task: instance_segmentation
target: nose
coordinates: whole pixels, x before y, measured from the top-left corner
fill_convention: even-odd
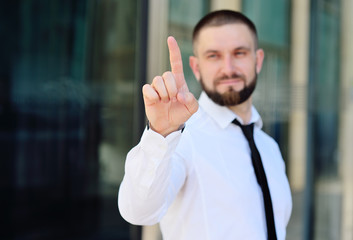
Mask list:
[[[229,77],[233,75],[235,73],[235,69],[234,60],[230,55],[226,55],[224,58],[222,72],[223,70],[223,74]]]

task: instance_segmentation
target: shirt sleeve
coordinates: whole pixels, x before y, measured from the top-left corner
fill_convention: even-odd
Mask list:
[[[152,225],[158,223],[165,214],[184,182],[186,177],[186,171],[182,159],[174,153],[181,137],[181,131],[173,132],[165,138],[152,130],[146,129],[142,135],[140,143],[128,153],[125,165],[125,174],[119,190],[118,201],[119,210],[123,218],[130,223],[138,225]]]

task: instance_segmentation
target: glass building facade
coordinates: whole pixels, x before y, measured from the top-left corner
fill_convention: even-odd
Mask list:
[[[245,0],[128,0],[14,0],[0,2],[0,133],[1,239],[77,239],[156,240],[161,239],[157,226],[150,227],[132,226],[122,219],[117,208],[117,194],[124,172],[125,157],[130,148],[137,144],[145,125],[145,117],[141,91],[142,85],[169,68],[166,38],[171,34],[178,40],[182,53],[185,74],[190,90],[198,97],[200,88],[188,65],[188,58],[192,53],[191,35],[193,27],[202,16],[211,10],[227,8],[242,11],[257,24],[260,45],[265,51],[265,60],[253,101],[264,121],[264,129],[279,143],[286,165],[293,196],[293,212],[287,231],[287,239],[322,240],[353,239],[353,89],[353,48],[351,42],[353,38],[353,1],[349,0]]]

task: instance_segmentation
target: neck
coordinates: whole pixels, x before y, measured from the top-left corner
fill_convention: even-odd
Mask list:
[[[243,120],[243,124],[245,124],[245,125],[249,123],[251,119],[252,114],[251,110],[252,106],[252,98],[250,97],[249,99],[242,103],[234,106],[230,106],[229,109],[231,110],[238,116]]]

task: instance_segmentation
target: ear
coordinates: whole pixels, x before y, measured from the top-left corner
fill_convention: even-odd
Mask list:
[[[190,67],[192,70],[195,77],[199,82],[200,79],[200,75],[201,77],[200,73],[199,68],[198,58],[194,56],[190,56],[189,59],[189,63]]]
[[[257,74],[259,74],[262,68],[263,62],[265,56],[263,55],[265,55],[263,49],[259,49],[257,50],[256,51],[256,70]]]

